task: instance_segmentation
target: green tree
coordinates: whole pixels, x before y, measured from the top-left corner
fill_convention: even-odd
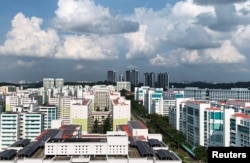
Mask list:
[[[179,145],[185,142],[185,137],[181,131],[175,130],[173,136],[174,140],[176,140],[178,147],[179,150]]]
[[[99,129],[98,121],[99,120],[95,119],[93,128],[92,133],[98,133],[98,127]]]
[[[197,160],[205,162],[209,161],[207,159],[207,151],[205,147],[201,146],[197,146],[194,151],[195,156]]]
[[[127,90],[123,89],[120,91],[121,95],[122,96],[126,96]]]
[[[111,131],[111,127],[110,118],[109,116],[104,120],[103,129],[103,133],[105,133],[106,135],[107,131]]]

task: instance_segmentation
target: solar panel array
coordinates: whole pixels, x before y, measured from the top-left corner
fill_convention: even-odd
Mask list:
[[[146,157],[153,157],[154,156],[154,152],[153,151],[149,146],[147,142],[140,141],[136,141],[136,144],[138,149],[141,156]]]
[[[167,150],[159,149],[161,150],[157,150],[157,156],[158,156],[160,160],[174,160],[175,158],[175,156]]]
[[[45,142],[39,141],[34,141],[36,142],[32,142],[28,145],[18,152],[18,156],[25,157],[31,157],[38,149],[42,147],[42,145],[44,146],[43,142],[44,143]]]
[[[16,155],[17,151],[18,150],[11,149],[7,149],[9,150],[6,150],[0,153],[0,160],[9,160]]]
[[[148,139],[148,142],[151,147],[160,147],[161,145],[160,141],[157,139]]]
[[[10,146],[13,147],[23,147],[27,145],[28,143],[29,145],[30,139],[23,139],[18,141],[17,141]]]
[[[138,121],[129,121],[129,122],[133,129],[142,129],[142,128]]]

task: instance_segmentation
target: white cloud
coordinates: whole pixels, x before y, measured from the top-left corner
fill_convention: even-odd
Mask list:
[[[240,53],[234,45],[232,45],[231,41],[227,40],[222,44],[223,45],[219,48],[213,49],[208,49],[204,50],[205,60],[203,61],[206,61],[207,59],[208,62],[219,63],[231,64],[232,63],[241,63],[246,61],[246,57]]]
[[[59,29],[75,32],[94,33],[102,34],[119,33],[124,33],[137,31],[140,25],[136,22],[128,21],[123,19],[119,16],[114,16],[110,13],[109,8],[106,8],[100,5],[95,4],[95,2],[91,0],[58,0],[58,7],[55,12],[56,16],[54,19],[54,26]]]
[[[157,54],[155,57],[149,60],[150,64],[156,66],[172,67],[177,67],[179,64],[177,60],[178,60],[176,56],[172,55],[171,54],[166,57],[160,56],[162,55]]]
[[[7,33],[7,37],[4,43],[0,48],[0,52],[1,54],[10,55],[19,55],[32,56],[41,57],[50,56],[54,53],[54,49],[59,40],[58,36],[56,31],[51,29],[43,30],[39,27],[42,23],[42,19],[36,17],[26,18],[24,14],[20,13],[18,13],[14,18],[12,21],[11,26],[11,30]]]
[[[81,64],[76,64],[75,67],[76,70],[81,70],[85,68],[85,66]]]
[[[154,49],[153,41],[152,43],[150,40],[150,39],[146,33],[147,31],[147,26],[143,26],[145,25],[141,26],[139,31],[134,33],[126,34],[123,36],[127,39],[128,43],[128,51],[126,54],[126,58],[130,59],[131,58],[143,57],[147,57],[147,55],[151,53]]]
[[[83,35],[79,36],[75,35],[66,35],[60,46],[58,46],[57,51],[55,55],[55,58],[68,59],[76,59],[97,60],[112,60],[118,58],[119,53],[115,46],[116,42],[113,38],[108,36],[104,37],[94,36],[87,36]]]

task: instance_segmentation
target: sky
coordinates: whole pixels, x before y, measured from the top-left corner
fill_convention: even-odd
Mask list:
[[[0,82],[16,82],[22,80],[33,82],[40,81],[44,78],[62,78],[66,81],[100,81],[107,80],[107,71],[112,70],[116,71],[117,79],[119,74],[125,74],[126,70],[135,69],[139,71],[139,77],[142,82],[144,73],[149,72],[161,73],[166,72],[170,75],[170,82],[195,81],[202,81],[219,83],[224,82],[250,81],[250,45],[250,0],[162,0],[158,1],[152,0],[53,0],[35,1],[31,0],[0,0]]]

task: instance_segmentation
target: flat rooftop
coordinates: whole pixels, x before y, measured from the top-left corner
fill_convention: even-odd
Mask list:
[[[91,138],[69,138],[65,139],[61,138],[53,138],[48,140],[47,143],[64,143],[75,142],[73,143],[78,142],[107,142],[107,138],[106,137],[102,137],[98,138],[95,137]]]
[[[25,159],[38,159],[51,160],[49,159],[58,160],[70,160],[72,156],[74,158],[89,157],[91,161],[92,160],[97,160],[118,159],[141,158],[153,159],[153,158],[157,160],[179,160],[179,159],[175,154],[168,150],[165,144],[155,139],[150,139],[147,141],[136,141],[132,144],[129,144],[128,149],[128,155],[88,155],[84,156],[79,155],[71,156],[64,155],[50,156],[45,156],[44,153],[44,142],[42,141],[32,141],[25,145],[24,146],[21,150],[9,149],[0,152],[0,163],[2,159],[3,160],[13,160],[17,158],[20,160]],[[48,140],[48,143],[57,140],[59,143],[59,141],[66,142],[88,142],[96,140],[94,139],[89,138],[87,139],[65,139],[64,141],[61,139],[54,139],[56,138]],[[79,140],[81,141],[76,141]]]

